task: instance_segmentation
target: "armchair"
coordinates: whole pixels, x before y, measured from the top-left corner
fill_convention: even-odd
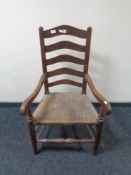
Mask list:
[[[45,31],[42,27],[39,28],[40,42],[42,63],[43,73],[40,78],[38,84],[32,94],[21,104],[20,111],[21,115],[25,115],[28,123],[31,140],[34,154],[37,154],[37,142],[44,143],[56,143],[61,144],[68,143],[66,144],[75,143],[94,143],[93,151],[96,155],[98,148],[99,144],[105,115],[111,114],[111,106],[109,102],[97,91],[88,73],[89,58],[90,52],[90,47],[92,27],[88,27],[87,30],[83,30],[70,26],[66,25],[62,25]],[[54,124],[65,125],[82,125],[87,127],[90,137],[85,139],[67,138],[58,138],[54,139],[44,138],[39,138],[44,128],[45,130],[47,125],[56,125]],[[82,38],[86,40],[86,44],[84,46],[68,41],[61,41],[50,45],[46,45],[44,41],[45,38],[51,38],[60,35],[72,35],[76,37]],[[59,49],[69,49],[85,53],[84,60],[67,54],[59,55],[55,57],[48,59],[46,53],[57,50]],[[50,93],[50,87],[60,85],[62,84],[72,85],[81,88],[81,93]],[[83,71],[80,71],[65,67],[57,69],[50,71],[48,71],[47,67],[58,62],[68,62],[81,65],[83,66]],[[75,80],[65,79],[49,82],[48,79],[54,76],[61,75],[66,74],[76,76],[82,78],[82,83],[74,81]],[[44,84],[45,94],[38,106],[33,113],[31,110],[31,105],[33,101],[36,97]],[[100,104],[99,112],[97,112],[87,96],[86,91],[87,84],[91,90],[91,91]]]

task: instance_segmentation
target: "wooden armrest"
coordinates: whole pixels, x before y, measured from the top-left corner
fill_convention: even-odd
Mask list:
[[[27,111],[30,106],[32,102],[36,97],[40,91],[46,77],[44,76],[46,75],[42,75],[40,78],[40,79],[35,89],[29,97],[25,99],[25,101],[21,104],[20,109],[20,114],[22,115],[26,115],[27,113]]]
[[[90,76],[86,74],[85,75],[85,79],[89,86],[93,94],[97,100],[98,100],[102,107],[104,111],[103,110],[104,114],[109,115],[107,114],[111,114],[111,110],[112,111],[110,103],[99,93],[95,87],[93,82]]]

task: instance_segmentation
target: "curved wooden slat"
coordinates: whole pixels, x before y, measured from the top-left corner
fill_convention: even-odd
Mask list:
[[[46,60],[46,64],[49,65],[59,62],[71,62],[77,64],[84,65],[84,60],[81,59],[73,56],[67,55],[61,55],[57,56],[53,58]]]
[[[55,86],[56,85],[67,84],[76,86],[81,87],[82,87],[82,83],[79,83],[71,80],[65,79],[61,79],[63,80],[60,80],[49,83],[49,87]]]
[[[87,34],[87,31],[80,29],[67,25],[63,25],[59,26],[52,28],[48,30],[45,30],[44,32],[44,36],[45,38],[49,38],[60,35],[70,35],[75,36],[81,38],[86,38]]]
[[[54,71],[47,72],[47,77],[50,77],[62,74],[66,74],[73,75],[80,77],[83,77],[83,72],[82,72],[68,68],[59,68],[61,69],[52,70]]]
[[[31,104],[36,97],[39,93],[42,87],[42,86],[46,79],[47,78],[45,74],[43,74],[40,78],[40,79],[35,89],[29,97],[27,97],[21,105],[20,110],[21,115],[27,115],[29,111],[30,107]]]
[[[59,41],[61,42],[57,42],[57,43],[45,46],[45,51],[48,52],[49,52],[60,49],[69,49],[78,51],[83,52],[85,51],[85,46],[80,45],[69,41]]]

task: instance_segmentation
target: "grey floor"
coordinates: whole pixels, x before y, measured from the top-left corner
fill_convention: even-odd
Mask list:
[[[23,117],[19,115],[19,107],[0,107],[0,175],[43,175],[41,174],[48,175],[102,175],[131,175],[131,117],[130,113],[131,111],[131,107],[113,107],[113,111],[112,115],[108,116],[105,121],[103,131],[100,148],[97,156],[92,155],[92,144],[77,144],[58,146],[60,145],[39,145],[39,154],[35,156],[32,152],[31,145],[29,138],[27,126],[25,121]],[[49,137],[61,136],[62,134],[64,137],[74,135],[72,134],[86,136],[86,130],[82,127],[78,126],[74,127],[61,127],[55,126],[49,128],[47,133]]]

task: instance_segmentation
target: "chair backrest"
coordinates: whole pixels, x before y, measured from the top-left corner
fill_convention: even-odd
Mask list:
[[[45,93],[49,93],[49,87],[62,84],[68,84],[80,87],[82,88],[82,93],[86,93],[86,83],[84,79],[85,72],[86,74],[88,70],[89,60],[90,48],[91,36],[92,28],[90,27],[87,28],[87,30],[83,30],[67,25],[62,25],[48,30],[44,30],[43,27],[40,27],[39,30],[40,41],[41,51],[42,63],[43,73],[45,73],[47,77],[46,81],[45,82]],[[60,35],[70,35],[85,39],[86,40],[86,44],[85,45],[81,45],[68,41],[60,41],[54,44],[49,45],[45,45],[45,39],[47,38],[51,38]],[[69,49],[77,51],[84,52],[85,54],[85,58],[83,59],[78,58],[74,56],[63,54],[65,55],[61,55],[48,59],[46,58],[46,54],[49,52],[54,51],[59,49]],[[61,68],[51,71],[47,71],[47,66],[60,62],[71,62],[76,64],[83,65],[83,71],[79,71],[69,68]],[[50,83],[48,82],[48,78],[53,76],[60,75],[62,74],[65,74],[77,76],[83,78],[82,83],[66,79],[55,81]]]

